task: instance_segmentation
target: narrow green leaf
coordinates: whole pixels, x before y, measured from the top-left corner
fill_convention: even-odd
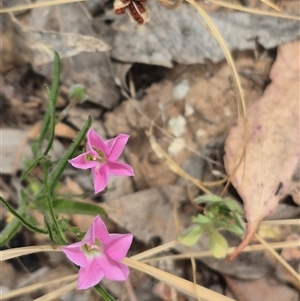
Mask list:
[[[10,222],[9,222],[3,230],[0,235],[0,246],[2,246],[9,242],[12,238],[19,230],[21,226],[21,223],[19,219],[15,218]],[[17,211],[19,215],[21,215],[25,213],[26,209],[26,203],[24,202],[23,201]]]
[[[76,151],[78,147],[84,139],[91,125],[92,121],[91,117],[89,116],[87,121],[85,123],[75,139],[65,154],[58,163],[49,177],[49,186],[51,191],[54,189],[61,175],[66,167],[68,163],[68,159],[69,159],[73,156]]]
[[[215,258],[225,258],[225,257],[227,253],[228,245],[226,240],[217,230],[212,227],[210,227],[209,230],[210,246],[210,250],[212,254]]]
[[[20,181],[24,180],[30,171],[41,162],[45,159],[45,156],[43,155],[39,157],[34,161],[33,161],[29,167],[23,172],[20,178]]]
[[[47,231],[44,229],[40,229],[42,228],[37,227],[26,220],[18,211],[14,209],[0,196],[0,202],[7,208],[9,212],[13,215],[26,227],[30,230],[34,232],[35,232],[43,234],[47,234]]]
[[[47,86],[46,88],[48,97],[49,105],[48,104],[49,115],[48,130],[47,128],[48,134],[48,143],[46,148],[43,154],[46,156],[50,150],[52,146],[54,140],[55,134],[55,101],[52,94],[50,89]]]
[[[100,295],[106,300],[104,301],[115,301],[117,300],[113,298],[100,284],[96,284],[98,285],[94,286],[95,289],[99,294]]]
[[[55,213],[59,213],[78,214],[93,215],[98,214],[103,217],[107,215],[104,209],[101,207],[97,205],[72,200],[58,199],[54,199],[53,202],[53,206]]]
[[[54,62],[54,71],[51,88],[51,93],[54,107],[56,107],[57,100],[59,91],[60,73],[61,66],[60,65],[60,58],[58,53],[56,52],[55,51]]]
[[[58,53],[55,53],[54,60],[54,69],[52,83],[50,90],[49,88],[47,89],[48,99],[48,107],[45,114],[44,120],[41,131],[40,136],[38,140],[38,146],[40,146],[36,149],[41,149],[42,142],[43,142],[49,132],[50,118],[54,119],[53,116],[55,116],[55,110],[58,94],[59,89],[60,73],[60,59]],[[49,142],[48,145],[44,153],[48,153],[47,149],[49,148]],[[51,130],[52,131],[53,131],[52,127],[54,127],[52,125]],[[51,147],[52,143],[50,146]]]
[[[178,239],[181,243],[187,246],[191,246],[195,244],[198,240],[206,227],[205,225],[200,225],[196,224],[198,225],[194,225],[185,230],[185,231]]]
[[[212,194],[208,194],[206,195],[202,195],[198,197],[195,199],[194,200],[197,204],[206,203],[206,202],[211,203],[222,202],[224,201],[223,198],[220,197]]]

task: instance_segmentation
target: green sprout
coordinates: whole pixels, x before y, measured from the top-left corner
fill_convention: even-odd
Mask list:
[[[213,256],[217,258],[224,258],[227,253],[228,245],[226,240],[218,230],[223,229],[227,230],[241,237],[244,233],[243,211],[240,205],[234,200],[230,198],[224,198],[214,195],[203,195],[195,199],[196,204],[206,204],[203,214],[199,214],[196,216],[192,217],[193,225],[186,229],[184,233],[179,237],[179,241],[183,244],[189,246],[196,244],[202,234],[207,233],[209,237],[210,250]]]

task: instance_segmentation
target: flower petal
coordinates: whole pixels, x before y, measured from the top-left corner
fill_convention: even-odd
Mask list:
[[[99,240],[104,244],[107,244],[110,240],[110,236],[107,229],[105,224],[98,214],[94,219],[92,226],[93,226],[93,236]]]
[[[114,161],[118,159],[122,152],[130,136],[125,134],[119,134],[118,136],[114,138],[107,141],[106,142],[107,145],[109,149],[109,153],[107,155],[108,160],[110,161]]]
[[[113,260],[106,256],[102,256],[97,258],[97,260],[101,268],[104,272],[104,277],[110,280],[123,281],[124,281],[128,278],[129,274],[129,268],[124,264],[120,262],[117,262]]]
[[[84,253],[82,251],[80,247],[86,243],[83,241],[81,241],[81,242],[67,246],[61,247],[62,250],[68,258],[71,261],[77,265],[82,267],[87,266],[88,262]]]
[[[87,150],[90,151],[94,148],[95,148],[102,151],[107,155],[109,151],[109,149],[106,143],[97,133],[94,129],[90,129],[87,134]]]
[[[117,176],[134,176],[134,172],[131,166],[125,163],[119,162],[107,162],[107,166],[108,164],[110,174]]]
[[[79,275],[77,287],[80,290],[89,288],[94,286],[100,282],[104,276],[104,272],[97,258],[96,258],[92,260],[91,260],[86,267],[82,267],[79,271]]]
[[[126,255],[131,245],[133,239],[133,235],[131,234],[110,234],[110,237],[111,241],[103,247],[105,247],[105,254],[112,259],[117,261],[121,261]]]
[[[95,154],[91,152],[86,152],[68,161],[74,167],[80,169],[87,169],[96,167],[100,163],[96,161],[88,161],[87,158],[88,155],[95,156]],[[98,157],[97,153],[96,156]]]
[[[91,169],[94,185],[94,190],[95,194],[96,194],[104,190],[108,183],[109,175],[109,167],[105,164],[99,167],[93,168]]]

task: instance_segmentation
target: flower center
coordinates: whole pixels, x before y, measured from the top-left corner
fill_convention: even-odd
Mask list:
[[[84,254],[89,258],[93,258],[99,256],[103,254],[103,246],[101,242],[100,242],[97,238],[94,244],[90,243],[87,243],[81,247]]]
[[[102,164],[105,164],[107,161],[106,154],[102,151],[93,147],[93,150],[96,151],[96,152],[98,156],[92,155],[87,155],[86,157],[86,161],[96,161]]]

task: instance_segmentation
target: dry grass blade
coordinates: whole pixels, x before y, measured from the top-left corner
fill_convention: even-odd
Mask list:
[[[287,15],[282,13],[274,12],[270,12],[257,9],[254,8],[244,7],[240,5],[236,5],[231,3],[215,0],[210,0],[210,2],[218,5],[221,6],[228,8],[245,12],[254,14],[268,16],[282,18],[300,21],[300,17],[299,16],[295,16]]]
[[[276,5],[269,0],[260,0],[260,1],[270,7],[279,12],[281,12],[281,9]]]
[[[161,147],[155,140],[155,139],[150,133],[149,135],[149,141],[151,146],[153,150],[159,158],[163,158],[170,169],[171,170],[178,175],[186,180],[191,182],[205,193],[207,194],[211,194],[209,190],[204,187],[202,182],[199,180],[194,178],[185,172]]]
[[[5,250],[0,252],[0,262],[3,261],[5,261],[13,258],[22,256],[34,253],[46,251],[61,251],[60,246],[48,245],[43,245],[41,246],[33,246],[16,248]]]
[[[200,297],[204,301],[204,300],[209,301],[233,301],[233,299],[227,297],[215,292],[186,280],[179,277],[143,263],[137,261],[130,258],[125,258],[123,262],[130,267],[140,271],[148,274],[165,283],[179,291],[191,297],[196,298]]]
[[[230,69],[233,81],[235,92],[237,98],[238,118],[242,118],[243,123],[243,127],[244,141],[248,140],[248,134],[247,117],[246,106],[244,98],[241,84],[239,76],[233,59],[231,53],[228,48],[222,35],[220,34],[218,29],[204,9],[193,0],[185,0],[189,3],[194,7],[206,22],[213,36],[219,44],[224,54],[226,60]],[[243,152],[240,158],[235,158],[234,162],[236,163],[235,167],[232,172],[222,193],[220,194],[222,195],[224,194],[231,179],[236,170],[244,159],[246,153],[246,141],[243,145]]]
[[[10,7],[4,8],[0,8],[0,13],[16,12],[17,11],[32,9],[37,8],[50,6],[64,4],[70,3],[88,1],[86,0],[52,0],[54,1],[49,1],[34,3],[29,4],[21,5]]]
[[[57,298],[62,296],[63,294],[75,289],[77,286],[77,280],[63,287],[41,297],[33,300],[34,301],[48,301],[53,300]]]
[[[255,238],[259,240],[261,244],[265,246],[265,247],[288,271],[299,281],[300,277],[300,276],[285,260],[276,252],[270,247],[269,243],[266,242],[260,235],[256,234],[255,237]],[[297,246],[299,247],[299,241],[296,241],[298,244]]]
[[[265,224],[266,225],[298,225],[299,227],[300,221],[299,223],[299,219],[289,219],[285,220],[269,220],[263,221],[262,220],[261,225]]]
[[[28,286],[17,289],[2,296],[1,295],[1,300],[3,301],[7,300],[20,296],[30,293],[41,288],[43,288],[49,285],[51,285],[55,284],[59,282],[61,283],[67,281],[65,282],[73,281],[78,278],[78,275],[76,273],[75,275],[71,275],[57,279],[51,281],[43,282],[42,282]]]
[[[140,260],[147,257],[150,257],[165,250],[167,250],[175,246],[175,245],[179,243],[176,241],[172,241],[168,243],[167,243],[151,249],[138,254],[131,257],[129,258],[136,260]]]
[[[274,249],[281,249],[297,247],[299,246],[299,242],[297,241],[287,241],[283,242],[269,243],[268,246],[260,244],[252,245],[248,245],[248,246],[244,248],[242,252],[249,252],[260,251],[268,249],[269,251],[269,248]],[[202,251],[200,252],[190,252],[185,254],[181,254],[164,256],[156,257],[154,258],[141,260],[141,262],[147,263],[150,262],[154,262],[162,260],[171,259],[173,260],[186,259],[190,258],[192,256],[195,258],[199,258],[210,257],[212,256],[210,251]],[[231,247],[227,249],[227,254],[229,254],[233,251],[234,251],[236,247]]]

